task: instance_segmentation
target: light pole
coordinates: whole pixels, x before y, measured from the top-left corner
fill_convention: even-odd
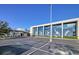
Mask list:
[[[52,42],[52,23],[51,25],[52,19],[52,3],[50,6],[50,26],[51,24],[50,29],[50,38],[49,42]]]

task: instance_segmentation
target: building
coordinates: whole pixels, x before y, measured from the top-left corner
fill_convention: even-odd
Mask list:
[[[17,30],[10,30],[10,34],[9,32],[8,37],[13,38],[18,38],[23,37],[27,37],[29,33],[25,31]]]
[[[46,37],[50,37],[51,36],[53,38],[66,38],[79,39],[79,18],[73,18],[75,19],[70,19],[56,22],[49,23],[47,24],[43,24],[35,26],[33,26],[30,28],[30,32],[31,36],[41,36],[42,38],[42,36]]]

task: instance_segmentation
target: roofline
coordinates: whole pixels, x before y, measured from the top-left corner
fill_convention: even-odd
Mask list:
[[[9,30],[12,31],[21,32],[25,32],[27,31],[15,30]]]
[[[52,24],[57,24],[70,22],[74,22],[78,20],[79,20],[79,18],[73,18],[75,19],[70,19],[66,20],[58,21],[50,23],[37,25],[35,26],[31,26],[34,27],[44,26]]]

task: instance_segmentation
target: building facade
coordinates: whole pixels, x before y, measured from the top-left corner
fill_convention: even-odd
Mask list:
[[[28,36],[28,32],[19,30],[10,30],[9,34],[8,32],[8,37],[12,38],[16,38],[27,37]]]
[[[52,22],[52,23],[45,24],[34,26],[33,25],[30,29],[30,32],[31,36],[42,36],[47,37],[51,36],[53,38],[70,38],[75,39],[73,38],[78,39],[79,39],[79,18],[74,18],[76,19],[70,19],[56,22]]]

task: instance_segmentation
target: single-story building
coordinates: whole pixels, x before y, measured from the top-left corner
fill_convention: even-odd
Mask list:
[[[79,39],[79,18],[73,18],[75,19],[71,19],[59,21],[46,24],[44,24],[33,26],[30,28],[30,35],[33,36],[47,37],[51,37],[50,36],[53,38],[66,38]]]

